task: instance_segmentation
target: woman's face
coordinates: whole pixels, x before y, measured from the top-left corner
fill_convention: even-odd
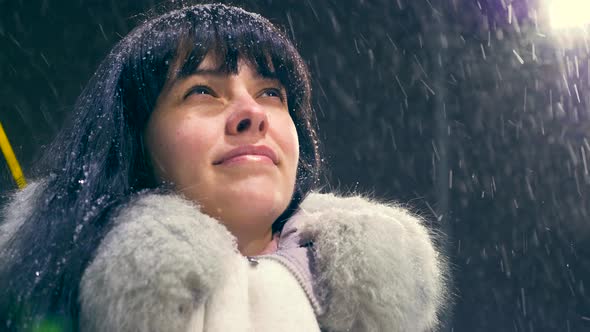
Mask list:
[[[216,71],[217,65],[211,56],[207,56],[200,65],[195,74],[165,87],[148,122],[145,134],[147,146],[156,175],[161,180],[172,182],[177,189],[188,198],[200,205],[201,211],[215,218],[227,226],[234,235],[268,231],[275,220],[287,207],[293,195],[299,154],[298,135],[288,110],[285,91],[279,81],[261,77],[253,67],[241,60],[237,76]]]

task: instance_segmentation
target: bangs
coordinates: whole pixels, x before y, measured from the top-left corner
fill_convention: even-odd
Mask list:
[[[265,19],[258,15],[235,8],[230,9],[212,6],[205,6],[189,13],[190,26],[180,38],[178,47],[169,76],[170,83],[183,79],[195,73],[203,60],[207,56],[212,56],[216,66],[215,71],[232,75],[238,74],[240,61],[247,63],[263,78],[276,79],[286,88],[287,94],[293,97],[289,104],[294,106],[294,102],[305,94],[304,82],[308,81],[304,73],[300,72],[298,64],[301,60],[293,56],[294,52],[290,43],[284,36],[282,32],[275,28]]]

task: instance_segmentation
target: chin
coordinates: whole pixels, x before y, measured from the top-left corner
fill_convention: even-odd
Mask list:
[[[265,190],[256,189],[243,192],[237,195],[233,195],[234,203],[246,207],[251,210],[259,210],[266,211],[275,210],[283,208],[284,209],[290,200],[287,194],[279,191],[271,189]]]
[[[260,187],[256,188],[244,189],[237,191],[233,191],[225,195],[226,204],[222,204],[225,206],[231,206],[242,214],[246,211],[250,215],[254,218],[262,218],[271,217],[274,221],[287,207],[291,199],[292,193],[284,192],[275,188],[269,188]]]

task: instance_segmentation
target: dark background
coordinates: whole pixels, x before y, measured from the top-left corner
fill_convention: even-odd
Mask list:
[[[542,1],[474,0],[265,0],[228,2],[262,14],[285,29],[310,66],[314,81],[314,103],[330,171],[326,181],[335,190],[373,193],[377,197],[409,204],[435,228],[448,234],[447,248],[454,276],[454,305],[447,317],[446,331],[590,331],[590,270],[589,169],[590,165],[589,50],[582,33],[550,31]],[[144,17],[140,14],[171,2],[143,1],[102,1],[0,0],[0,118],[26,174],[45,145],[49,143],[68,115],[77,95],[110,48]],[[6,192],[15,188],[6,164],[0,158],[0,191]]]

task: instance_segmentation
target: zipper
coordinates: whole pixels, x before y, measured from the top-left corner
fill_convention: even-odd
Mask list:
[[[252,256],[246,256],[247,259],[252,267],[256,267],[259,263],[257,258]]]

